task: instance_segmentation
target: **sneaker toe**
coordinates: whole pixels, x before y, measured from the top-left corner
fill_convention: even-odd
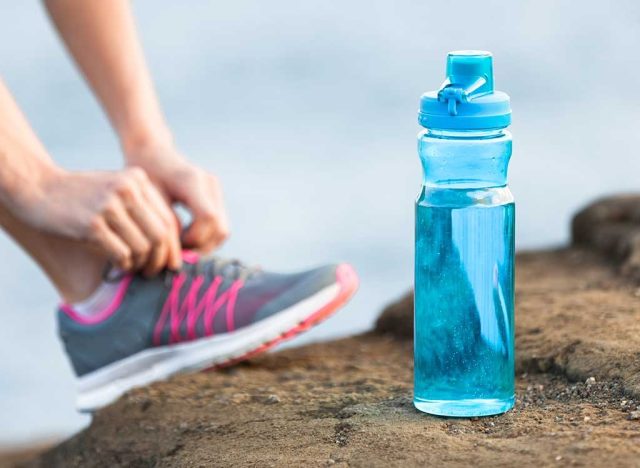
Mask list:
[[[310,297],[326,288],[336,285],[339,281],[338,276],[338,272],[342,265],[333,264],[324,266],[291,276],[294,277],[291,286],[289,287],[276,297],[261,307],[256,313],[254,322],[267,318],[292,306]]]

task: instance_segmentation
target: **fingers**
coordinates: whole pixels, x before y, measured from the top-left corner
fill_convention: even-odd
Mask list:
[[[108,226],[128,247],[130,252],[130,259],[133,269],[139,269],[146,264],[148,258],[151,251],[151,243],[140,228],[129,215],[124,205],[120,199],[115,198],[109,203],[105,213],[105,219]]]
[[[221,245],[227,238],[229,234],[229,229],[227,217],[224,206],[221,187],[216,178],[209,174],[203,174],[198,183],[188,189],[184,202],[193,214],[193,221],[183,235],[183,243],[188,247],[203,251],[209,251]]]
[[[91,239],[96,246],[105,253],[110,262],[119,269],[126,270],[130,270],[133,266],[131,258],[131,251],[125,242],[116,234],[111,230],[103,218],[96,218],[92,224],[91,229]]]
[[[182,264],[179,222],[169,203],[152,183],[144,170],[133,167],[114,175],[115,179],[115,190],[108,190],[103,209],[96,214],[99,221],[96,225],[95,241],[118,267],[127,270],[138,270],[149,276],[153,276],[165,268],[179,269]],[[202,251],[209,251],[219,246],[230,234],[220,186],[216,177],[188,164],[181,176],[172,172],[171,186],[163,185],[166,195],[185,204],[193,215],[193,222],[185,232],[183,238],[184,245]],[[176,179],[181,183],[175,184]]]
[[[151,245],[151,250],[143,266],[144,274],[148,276],[154,276],[164,268],[176,270],[180,268],[182,259],[178,231],[173,212],[167,203],[143,171],[137,168],[132,168],[128,170],[136,180],[136,184],[129,194],[128,212],[144,233]]]
[[[181,260],[178,229],[171,209],[148,178],[145,172],[138,168],[131,168],[116,174],[114,189],[105,199],[104,206],[95,223],[94,240],[107,254],[115,265],[124,270],[142,270],[145,275],[154,276],[165,268],[178,269],[181,265]]]
[[[169,249],[167,243],[162,243],[152,250],[152,252],[142,270],[143,276],[152,277],[156,275],[166,267],[172,269],[169,265]]]
[[[161,233],[165,235],[167,239],[166,252],[166,258],[163,260],[169,269],[177,270],[181,267],[182,259],[179,232],[180,231],[175,213],[173,211],[157,189],[150,181],[143,189],[143,194],[149,203],[157,210],[156,213],[163,229]],[[152,268],[149,270],[151,275],[157,268]]]

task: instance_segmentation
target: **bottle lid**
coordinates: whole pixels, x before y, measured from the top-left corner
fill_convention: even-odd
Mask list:
[[[510,98],[507,94],[494,90],[493,69],[492,57],[491,52],[471,50],[449,52],[447,58],[446,78],[439,90],[427,92],[421,96],[419,119],[420,125],[427,128],[458,130],[475,130],[501,128],[507,127],[511,122]]]

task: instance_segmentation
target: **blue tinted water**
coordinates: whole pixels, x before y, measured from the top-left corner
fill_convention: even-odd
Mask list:
[[[514,208],[513,199],[507,187],[477,189],[423,189],[416,204],[415,322],[415,379],[414,402],[417,408],[433,414],[451,416],[480,416],[500,413],[512,408],[514,401],[514,329],[513,298]]]

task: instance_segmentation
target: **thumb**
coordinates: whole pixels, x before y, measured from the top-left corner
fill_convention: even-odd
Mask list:
[[[210,199],[198,198],[191,203],[185,200],[185,204],[188,208],[192,217],[192,221],[185,229],[182,236],[182,242],[186,247],[205,252],[209,251],[222,244],[229,234],[228,221],[222,205],[218,206]]]

